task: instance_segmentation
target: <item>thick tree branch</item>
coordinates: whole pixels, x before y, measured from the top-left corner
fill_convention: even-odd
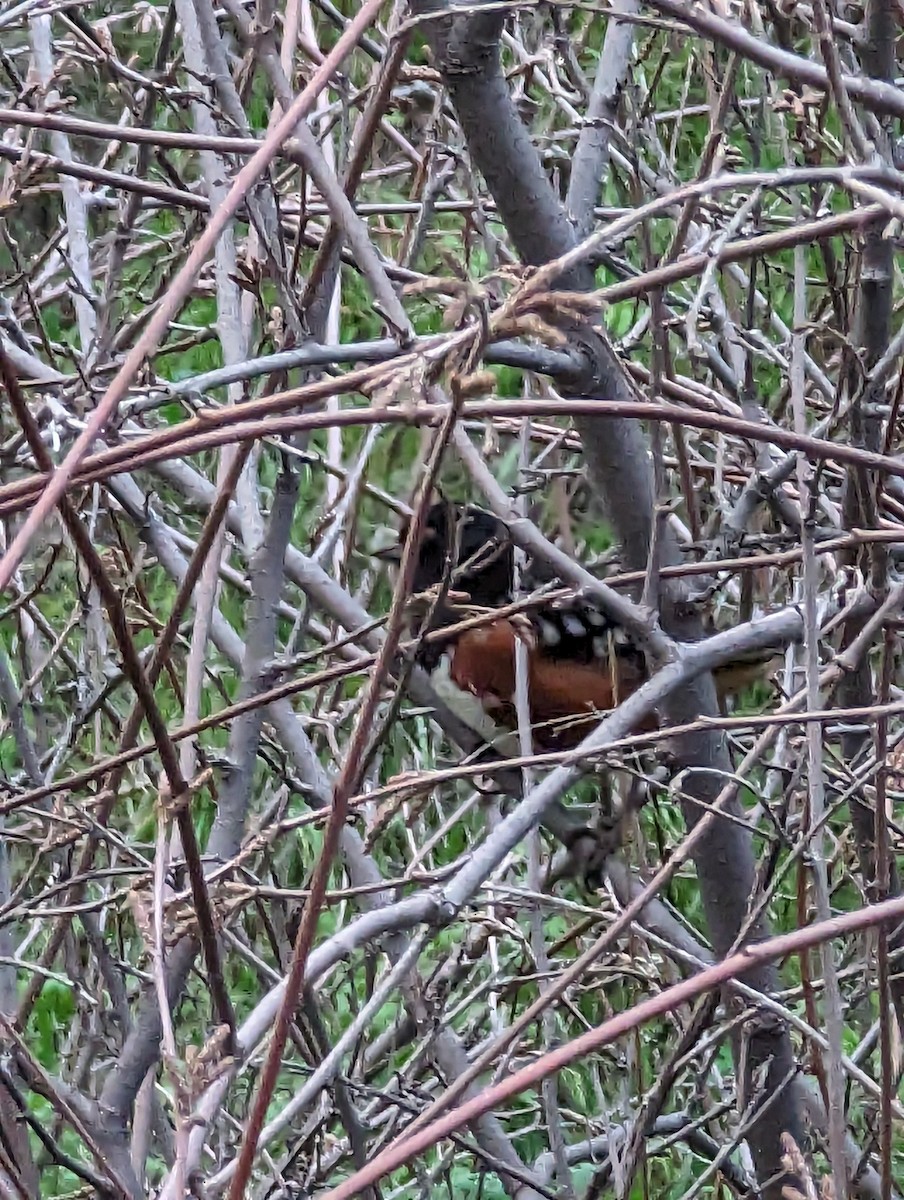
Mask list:
[[[435,18],[423,26],[458,116],[472,158],[481,171],[523,261],[538,264],[557,258],[575,246],[575,233],[550,186],[528,134],[513,105],[500,64],[498,44],[503,16],[501,12]],[[584,417],[576,419],[590,476],[622,543],[627,566],[638,571],[645,569],[651,544],[654,494],[647,442],[637,421],[602,421]],[[755,871],[750,837],[731,821],[711,821],[694,855],[707,917],[718,952],[727,952],[744,920]],[[784,1180],[780,1135],[788,1131],[800,1145],[804,1136],[799,1114],[787,1091],[750,1128],[749,1138],[759,1172],[770,1200],[778,1200]],[[726,745],[721,734],[702,732],[680,738],[676,748],[677,767],[685,772],[685,791],[708,804],[719,790],[718,780],[732,771]],[[617,401],[631,398],[632,388],[602,332],[570,325],[567,332],[585,354],[586,376],[573,391]],[[765,1093],[771,1095],[793,1067],[788,1033],[776,1022],[753,1032],[747,1044],[745,1094],[751,1095],[750,1081],[761,1067],[769,1072]],[[682,688],[664,707],[674,723],[717,711],[713,680],[704,674]],[[702,632],[696,619],[680,609],[666,590],[662,614],[663,627],[676,638],[691,641]],[[593,287],[592,271],[579,263],[566,274],[562,284],[578,292]],[[765,962],[750,981],[767,993],[776,986],[774,970]],[[666,529],[660,550],[663,566],[677,561],[677,547]],[[689,798],[683,805],[689,827],[696,825],[702,810]],[[439,6],[429,2],[416,5],[416,13],[435,17]],[[760,923],[753,937],[767,936],[768,928]],[[739,814],[736,801],[729,808]]]

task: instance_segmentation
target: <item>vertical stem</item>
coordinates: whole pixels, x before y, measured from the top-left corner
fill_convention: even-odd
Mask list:
[[[821,948],[824,988],[825,1022],[828,1041],[829,1151],[833,1174],[836,1200],[847,1200],[847,1178],[844,1153],[846,1126],[844,1111],[845,1084],[842,1063],[842,1021],[841,998],[831,943],[825,941]],[[802,514],[803,584],[807,708],[814,711],[820,707],[818,644],[819,624],[817,608],[818,572],[814,535],[816,495],[811,488],[811,466],[803,455],[796,462]],[[811,840],[811,854],[814,898],[818,921],[827,920],[831,916],[823,828],[825,804],[821,727],[817,721],[807,722],[807,743],[810,827],[816,830]],[[806,432],[805,369],[803,352],[807,318],[806,295],[806,250],[798,246],[794,258],[794,328],[792,336],[791,387],[794,425],[798,432]]]

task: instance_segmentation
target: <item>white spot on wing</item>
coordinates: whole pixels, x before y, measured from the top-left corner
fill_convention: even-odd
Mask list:
[[[561,634],[555,623],[541,616],[538,621],[542,643],[546,646],[551,647],[557,646],[561,641]]]
[[[566,633],[571,637],[576,638],[587,637],[587,632],[586,627],[581,619],[575,615],[570,613],[566,613],[562,615],[562,623]]]

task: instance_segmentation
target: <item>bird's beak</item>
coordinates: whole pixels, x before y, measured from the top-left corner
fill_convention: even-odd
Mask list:
[[[403,547],[396,530],[385,529],[379,530],[375,539],[376,544],[372,552],[373,557],[387,563],[398,565],[401,561]]]

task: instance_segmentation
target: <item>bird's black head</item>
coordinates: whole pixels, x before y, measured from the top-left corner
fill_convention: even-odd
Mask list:
[[[417,565],[412,585],[413,594],[422,593],[439,584],[451,569],[450,590],[466,594],[472,604],[484,607],[495,607],[510,600],[514,582],[514,552],[507,526],[492,514],[472,505],[464,506],[440,500],[429,508],[419,548]],[[400,530],[398,545],[380,553],[381,558],[398,562],[407,533],[407,522]]]

